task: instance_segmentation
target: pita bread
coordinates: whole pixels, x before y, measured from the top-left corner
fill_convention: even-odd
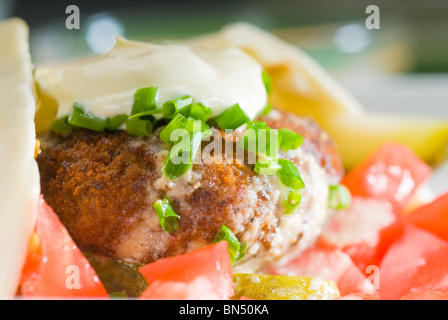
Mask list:
[[[35,220],[35,207],[40,192],[38,168],[34,159],[35,137],[34,117],[35,111],[35,100],[33,92],[33,85],[32,67],[28,42],[28,27],[21,19],[10,19],[0,23],[0,168],[0,261],[0,298],[12,298],[16,293],[26,255],[29,236],[34,226]]]

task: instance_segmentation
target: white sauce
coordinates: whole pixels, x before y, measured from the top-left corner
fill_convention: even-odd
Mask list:
[[[157,98],[157,107],[161,107],[165,101],[188,95],[196,102],[200,102],[212,109],[212,118],[237,102],[250,118],[254,119],[267,103],[267,94],[261,76],[262,68],[255,60],[238,48],[229,48],[222,50],[196,52],[186,46],[176,45],[160,45],[131,41],[118,37],[114,46],[108,53],[91,57],[47,71],[37,69],[36,77],[42,89],[55,98],[58,103],[57,117],[71,114],[75,100],[80,102],[86,110],[98,117],[104,118],[124,113],[131,114],[135,89],[153,86],[158,87]]]

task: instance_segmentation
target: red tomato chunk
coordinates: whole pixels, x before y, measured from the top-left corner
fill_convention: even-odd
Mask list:
[[[372,197],[379,200],[384,200],[389,202],[397,212],[401,211],[407,206],[418,187],[428,180],[432,173],[432,169],[424,162],[411,150],[407,147],[403,145],[394,143],[386,143],[379,148],[347,174],[342,183],[347,186],[353,195]]]
[[[411,213],[406,216],[406,219],[415,225],[421,228],[431,232],[446,241],[448,241],[448,193],[445,193],[432,202],[417,209]]]
[[[399,299],[416,291],[434,288],[448,286],[448,243],[436,236],[426,231],[416,227],[410,224],[406,224],[402,237],[395,242],[390,248],[384,257],[380,265],[380,297],[383,299]]]
[[[343,296],[342,296],[337,300],[377,300],[377,297],[374,295],[370,295],[362,293],[354,293]]]
[[[234,295],[232,275],[232,267],[227,248],[227,242],[221,240],[221,242],[190,252],[178,256],[162,259],[146,265],[140,268],[140,272],[146,279],[149,285],[141,297],[143,299],[174,299],[178,300],[183,299],[197,300],[204,299],[210,300],[219,299],[228,299]]]
[[[448,300],[448,287],[442,287],[440,288],[430,289],[418,291],[407,295],[401,298],[401,300]]]
[[[30,242],[30,250],[22,273],[21,288],[21,294],[25,297],[48,297],[52,298],[69,297],[85,297],[102,298],[107,297],[107,292],[92,267],[76,245],[59,219],[52,209],[47,205],[42,197],[38,200],[36,228]]]

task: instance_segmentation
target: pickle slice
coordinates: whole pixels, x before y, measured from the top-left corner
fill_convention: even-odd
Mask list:
[[[294,276],[274,275],[262,275],[242,273],[235,273],[233,276],[235,294],[234,299],[238,299],[244,296],[256,300],[327,300],[334,299],[339,297],[339,292],[335,283],[331,281],[327,281],[316,277]]]

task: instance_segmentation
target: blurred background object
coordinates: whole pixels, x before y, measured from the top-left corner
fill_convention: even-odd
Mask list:
[[[50,41],[47,37],[55,38],[62,43],[53,47],[56,55],[70,55],[73,51],[64,51],[62,44],[70,44],[76,48],[75,53],[86,53],[93,50],[85,39],[92,36],[92,28],[102,29],[106,32],[114,32],[118,30],[129,37],[138,40],[154,40],[169,37],[186,37],[206,32],[215,31],[225,24],[238,21],[245,21],[270,30],[276,30],[291,42],[307,49],[320,61],[326,65],[339,64],[346,55],[353,58],[362,53],[369,52],[381,40],[401,43],[405,42],[409,46],[411,63],[406,66],[413,72],[435,72],[448,71],[448,0],[403,0],[399,1],[377,0],[373,2],[367,2],[356,0],[320,0],[308,1],[286,0],[189,0],[142,1],[130,0],[89,1],[43,0],[0,0],[2,4],[1,16],[14,15],[24,18],[32,28],[33,49],[37,50],[35,43],[39,43],[40,47]],[[65,29],[66,7],[72,4],[77,5],[81,12],[81,30],[69,30]],[[365,21],[368,16],[366,9],[369,4],[375,4],[380,10],[380,18],[381,22],[379,30],[369,30],[365,28]],[[399,70],[404,67],[405,62],[395,58],[391,66],[400,63]],[[314,27],[303,32],[300,27]],[[46,55],[38,58],[45,59]]]
[[[0,0],[0,20],[3,19],[7,18],[12,15],[13,11],[12,8],[13,8],[12,4],[13,4],[12,0]]]
[[[0,19],[15,16],[23,17],[30,26],[30,43],[33,60],[37,64],[49,63],[107,51],[112,46],[114,34],[120,34],[134,40],[155,41],[182,39],[204,33],[216,31],[226,24],[241,21],[248,22],[270,31],[286,41],[306,51],[323,66],[358,99],[367,110],[430,116],[448,119],[448,0],[376,0],[367,2],[356,0],[275,0],[196,0],[108,1],[0,0]],[[80,10],[81,25],[79,30],[68,30],[65,25],[67,5],[77,5]],[[380,29],[367,30],[365,22],[369,15],[366,11],[367,5],[376,5],[380,11]],[[448,164],[438,170],[436,189],[447,188],[446,183],[441,187],[442,181],[448,181]]]

